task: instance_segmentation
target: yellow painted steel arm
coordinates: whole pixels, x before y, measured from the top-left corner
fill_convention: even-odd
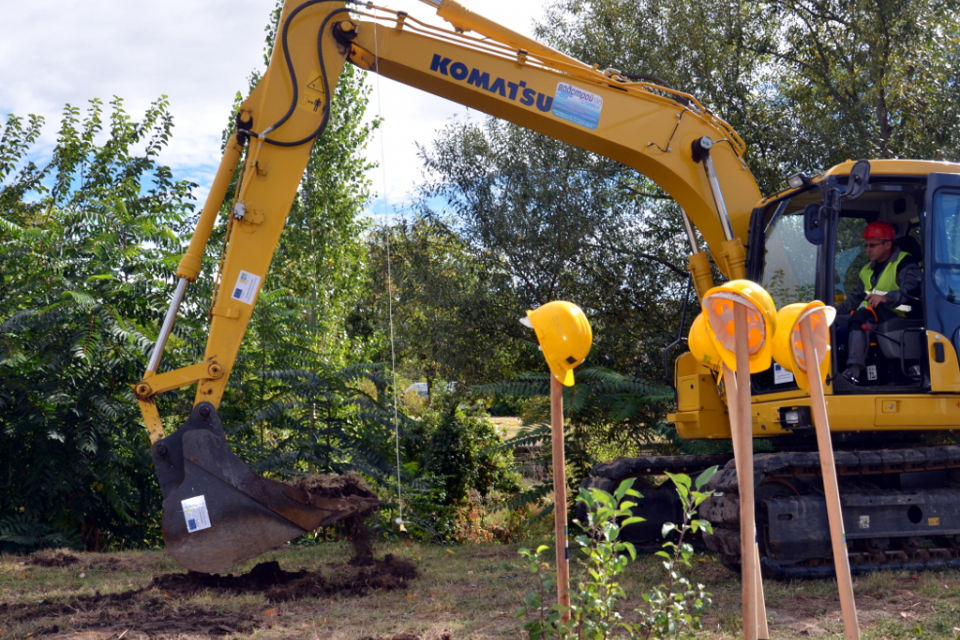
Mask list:
[[[231,221],[227,246],[213,308],[205,361],[218,363],[224,374],[217,378],[200,378],[195,402],[207,401],[218,407],[234,363],[310,155],[314,135],[321,125],[344,64],[345,52],[329,34],[335,19],[346,19],[348,15],[341,2],[322,2],[302,9],[291,22],[284,43],[282,27],[267,71],[253,92],[240,106],[240,120],[251,120],[250,130],[263,136],[251,140]],[[290,14],[309,3],[287,2],[280,24],[284,24]],[[296,84],[292,81],[284,51],[286,47],[296,75]],[[318,40],[322,45],[323,69],[318,54]],[[272,144],[261,138],[268,138],[284,144]],[[284,122],[274,130],[269,129],[279,122]]]
[[[711,154],[723,193],[737,245],[745,241],[751,211],[761,198],[757,183],[743,161],[744,143],[729,125],[703,108],[692,96],[642,82],[631,82],[618,73],[604,72],[483,19],[470,23],[471,13],[450,0],[442,0],[438,13],[459,27],[478,30],[486,39],[436,28],[399,13],[388,20],[362,20],[357,26],[349,59],[358,66],[623,163],[653,180],[677,201],[706,240],[715,258],[724,254],[725,239],[715,201],[702,165],[693,159],[693,141],[708,136],[714,144]],[[595,111],[576,123],[564,112],[559,91],[562,84],[584,93],[576,99],[563,101],[570,107],[592,99]],[[721,270],[727,272],[726,264],[718,260]]]
[[[349,18],[343,2],[290,0],[286,3],[281,18],[281,31],[267,71],[249,97],[241,105],[238,117],[240,138],[253,134],[241,170],[236,198],[230,216],[225,254],[220,270],[204,362],[178,370],[156,374],[154,357],[142,381],[134,387],[152,442],[164,435],[154,399],[158,393],[197,383],[196,402],[207,401],[218,407],[234,363],[310,155],[314,140],[328,116],[329,102],[343,68],[347,50],[329,35],[335,22]],[[181,261],[177,276],[182,280],[195,281],[201,270],[201,259],[242,152],[242,143],[235,134],[228,144],[189,249]]]
[[[195,281],[201,270],[201,259],[247,136],[251,136],[228,226],[225,257],[219,271],[208,342],[203,363],[172,372],[156,374],[166,335],[162,335],[143,380],[135,388],[152,441],[164,435],[154,399],[159,392],[198,383],[195,402],[207,401],[218,407],[310,154],[313,141],[328,116],[329,102],[346,59],[360,67],[621,162],[652,179],[678,202],[707,242],[722,271],[742,277],[742,240],[746,235],[750,212],[760,198],[757,185],[742,159],[744,144],[732,128],[686,94],[643,82],[632,82],[615,71],[603,72],[472,13],[450,0],[427,0],[456,30],[428,26],[404,14],[381,10],[352,19],[343,2],[323,0],[288,0],[282,13],[280,33],[267,71],[240,109],[238,135],[231,138],[189,250],[180,264],[181,295],[187,281]],[[694,141],[705,139],[713,145],[710,153],[729,215],[729,229],[724,230],[717,202],[702,163],[694,157]],[[706,259],[691,262],[699,281],[710,275]],[[176,315],[175,305],[167,319]]]

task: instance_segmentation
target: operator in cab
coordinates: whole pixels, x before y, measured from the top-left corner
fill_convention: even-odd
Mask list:
[[[873,330],[881,323],[898,317],[903,319],[915,304],[919,303],[922,280],[922,272],[916,258],[896,245],[896,230],[890,223],[875,221],[868,224],[863,233],[864,247],[869,262],[860,270],[858,282],[852,294],[837,307],[838,320],[847,319],[849,331],[846,367],[841,376],[855,385],[861,382]]]

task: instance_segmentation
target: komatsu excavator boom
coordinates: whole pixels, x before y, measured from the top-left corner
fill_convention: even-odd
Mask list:
[[[350,13],[343,2],[332,0],[289,0],[283,9],[277,41],[268,70],[238,111],[236,131],[230,138],[192,240],[178,268],[178,286],[145,375],[135,390],[152,443],[152,454],[163,494],[163,535],[169,551],[182,565],[197,571],[218,572],[322,525],[371,509],[375,500],[319,500],[291,487],[256,475],[229,450],[216,412],[313,145],[329,120],[331,96],[347,62],[615,159],[651,177],[681,203],[718,255],[726,255],[722,268],[733,276],[743,274],[744,251],[738,237],[745,233],[750,208],[759,198],[757,187],[741,158],[745,146],[735,132],[689,95],[642,82],[632,82],[616,71],[602,71],[477,16],[450,0],[430,2],[453,29],[431,27],[403,13],[377,9],[378,19],[362,9]],[[218,279],[204,361],[185,368],[160,372],[161,355],[188,284],[200,277],[201,259],[240,157],[242,172],[229,217],[225,255]],[[167,437],[155,403],[157,394],[196,384],[195,408],[186,424]],[[731,217],[717,207],[724,200],[693,156],[694,152],[724,177]],[[701,253],[700,278],[710,278],[706,257]]]
[[[135,390],[152,443],[152,454],[164,496],[163,535],[171,554],[189,569],[217,572],[324,524],[374,508],[376,499],[324,500],[254,474],[228,448],[216,412],[314,143],[329,121],[331,98],[346,62],[618,161],[650,178],[679,203],[684,213],[691,250],[689,268],[700,296],[713,286],[710,261],[698,244],[701,237],[724,277],[779,281],[786,288],[776,301],[784,305],[801,295],[833,296],[835,239],[795,263],[785,247],[786,234],[766,241],[765,233],[794,230],[799,207],[843,188],[851,167],[845,164],[813,179],[805,177],[792,189],[764,201],[743,159],[745,144],[733,129],[688,94],[584,63],[472,13],[454,0],[425,0],[449,26],[432,26],[404,13],[367,5],[349,5],[339,0],[286,0],[269,68],[242,106],[195,233],[178,271],[179,284],[145,374]],[[220,267],[204,361],[180,370],[160,371],[161,354],[188,284],[200,277],[202,257],[235,170],[242,158],[238,188],[230,207],[225,254]],[[874,164],[875,193],[847,215],[899,217],[904,235],[910,231],[929,174],[960,174],[960,164],[890,162]],[[681,406],[674,418],[684,438],[730,438],[724,403],[708,370],[684,356],[677,364]],[[957,423],[955,415],[941,416],[939,392],[960,393],[960,373],[951,339],[954,324],[922,333],[925,343],[938,344],[936,364],[922,361],[928,385],[885,417],[903,414],[917,402],[942,425]],[[166,436],[155,402],[157,394],[196,384],[194,413],[178,431]],[[771,387],[761,422],[754,425],[757,436],[792,434],[787,423],[766,418],[783,404],[810,405],[805,395],[782,381]],[[828,238],[845,209],[819,206],[816,222]],[[893,194],[909,192],[913,199],[900,205]],[[950,283],[953,271],[941,273]],[[950,249],[944,262],[952,266]]]

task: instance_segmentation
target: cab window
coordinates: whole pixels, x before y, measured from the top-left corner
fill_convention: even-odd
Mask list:
[[[940,295],[955,304],[960,304],[960,191],[941,190],[934,195],[935,225],[933,272],[933,282]]]
[[[803,212],[808,204],[819,201],[819,190],[813,189],[782,201],[774,208],[766,225],[764,236],[764,260],[761,284],[771,295],[778,309],[795,302],[808,302],[815,298],[815,284],[818,247],[809,243],[805,238]]]

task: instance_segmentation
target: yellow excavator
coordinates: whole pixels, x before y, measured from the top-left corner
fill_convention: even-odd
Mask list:
[[[885,221],[896,229],[896,242],[923,265],[923,291],[910,317],[874,331],[865,379],[855,384],[840,377],[847,356],[836,335],[826,393],[841,479],[841,494],[854,569],[960,565],[960,491],[953,482],[960,465],[960,447],[921,445],[920,436],[955,429],[960,419],[960,364],[957,357],[960,292],[960,164],[902,160],[847,162],[814,176],[790,176],[788,190],[763,198],[743,158],[745,144],[731,127],[686,93],[575,59],[469,11],[454,0],[425,0],[449,26],[430,25],[403,12],[334,0],[286,0],[269,68],[242,106],[192,240],[178,268],[178,285],[145,374],[135,390],[152,444],[152,456],[163,495],[163,535],[170,553],[189,570],[219,572],[313,529],[377,507],[373,496],[325,497],[256,475],[230,451],[216,412],[312,148],[329,120],[331,98],[346,62],[620,162],[650,178],[682,207],[691,249],[689,268],[698,295],[712,288],[711,260],[727,279],[753,279],[770,291],[778,306],[817,299],[834,303],[851,295],[864,259],[859,232],[868,222]],[[776,367],[753,377],[753,434],[771,443],[772,452],[756,453],[757,504],[764,571],[777,576],[821,575],[833,568],[808,397],[789,373]],[[204,360],[182,369],[161,371],[162,353],[188,285],[200,276],[202,257],[237,166],[241,174],[230,211]],[[684,439],[730,439],[725,397],[713,371],[687,353],[675,360],[678,409],[670,417]],[[718,474],[715,497],[703,509],[716,528],[705,541],[730,568],[739,565],[737,487],[732,462]],[[623,458],[596,467],[584,485],[607,487],[626,477],[655,477],[665,471],[692,471],[730,460],[731,455]],[[626,532],[638,542],[656,541],[663,521],[675,521],[673,492],[645,482],[639,513],[649,519]],[[155,403],[157,394],[196,384],[195,406],[186,424],[167,436]]]

